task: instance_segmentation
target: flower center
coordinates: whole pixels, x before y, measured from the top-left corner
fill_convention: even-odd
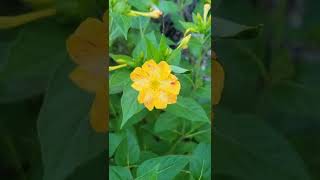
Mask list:
[[[152,80],[150,85],[152,90],[153,88],[154,90],[159,89],[160,83],[158,80]]]

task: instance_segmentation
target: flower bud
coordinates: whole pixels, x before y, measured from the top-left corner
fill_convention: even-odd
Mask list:
[[[142,12],[131,10],[130,11],[128,14],[130,16],[141,16],[150,17],[156,19],[158,19],[162,14],[162,12],[160,10],[156,9],[150,12]]]
[[[207,16],[209,11],[210,11],[211,7],[210,4],[205,4],[204,7],[204,15],[203,13],[204,22],[206,23]]]
[[[189,34],[189,35],[183,38],[180,43],[178,47],[177,46],[178,50],[180,48],[184,49],[188,48],[188,44],[190,40],[191,36],[191,34]]]

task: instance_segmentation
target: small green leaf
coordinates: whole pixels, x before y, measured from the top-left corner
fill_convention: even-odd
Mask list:
[[[210,122],[204,110],[196,101],[191,98],[187,98],[179,96],[176,104],[170,105],[168,106],[167,111],[168,112],[177,116],[178,117],[184,118],[191,121],[208,122]]]
[[[132,180],[133,178],[130,171],[127,167],[114,166],[110,166],[109,169],[109,179],[112,180]]]
[[[181,74],[188,72],[189,72],[189,70],[182,68],[178,66],[172,65],[170,65],[171,69],[174,73]]]
[[[141,111],[144,107],[143,105],[138,103],[137,96],[138,98],[138,92],[135,90],[129,85],[124,88],[122,97],[121,98],[122,116],[123,116],[121,124],[121,128],[124,126],[131,117]]]

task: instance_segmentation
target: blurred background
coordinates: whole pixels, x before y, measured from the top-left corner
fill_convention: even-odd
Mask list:
[[[320,0],[214,0],[213,17],[221,17],[237,23],[250,26],[263,25],[259,36],[252,39],[216,39],[213,44],[219,60],[225,71],[225,86],[221,102],[216,108],[215,126],[213,132],[214,140],[213,164],[214,178],[220,180],[271,180],[297,180],[320,179],[320,76],[320,31],[319,14]],[[37,137],[36,123],[39,110],[42,104],[46,81],[42,79],[37,79],[32,83],[24,84],[23,79],[12,84],[10,80],[4,81],[0,80],[0,177],[6,179],[42,179],[42,167],[39,143]],[[18,0],[0,0],[0,16],[20,14],[42,6],[34,6]],[[11,46],[17,36],[19,29],[8,30],[0,30],[0,71],[2,71],[7,59],[8,53],[7,49]],[[80,171],[91,169],[98,170],[89,163],[78,170],[70,179],[75,179],[81,175]],[[71,33],[77,25],[64,26],[64,37]],[[30,92],[26,97],[16,97],[22,92]],[[100,164],[102,168],[105,163],[97,159]],[[31,91],[40,88],[41,92]]]
[[[320,1],[315,0],[215,0],[213,16],[230,20],[237,23],[252,26],[263,25],[259,36],[252,39],[240,40],[215,38],[214,46],[219,60],[224,68],[226,77],[224,90],[221,103],[217,107],[216,127],[214,133],[215,141],[213,158],[214,162],[215,179],[242,179],[246,180],[257,179],[320,179],[320,96],[320,32],[319,13]]]
[[[36,0],[0,0],[0,7],[0,179],[7,180],[41,180],[45,170],[42,159],[44,153],[51,153],[52,163],[62,163],[55,168],[71,167],[72,174],[65,179],[101,179],[106,177],[106,172],[105,151],[89,159],[86,159],[85,163],[78,163],[85,157],[76,153],[88,153],[91,146],[85,143],[93,143],[86,134],[91,132],[84,128],[82,129],[75,123],[69,127],[70,132],[62,129],[68,126],[62,122],[72,121],[73,117],[66,114],[72,112],[85,112],[81,105],[90,107],[92,101],[76,102],[88,98],[89,95],[81,91],[74,85],[68,81],[68,74],[74,66],[66,50],[66,40],[74,31],[83,19],[88,16],[99,17],[106,11],[106,2],[98,0],[93,1]],[[54,98],[57,102],[54,109],[59,110],[60,113],[50,113],[44,119],[54,118],[46,122],[50,125],[44,126],[43,132],[49,132],[51,135],[44,135],[47,139],[41,143],[47,143],[50,149],[41,151],[38,128],[39,115],[42,104],[52,104],[44,101],[48,88],[48,83],[56,72],[57,67],[61,67],[61,76],[59,88],[52,90]],[[7,16],[16,16],[27,13],[54,7],[54,5],[58,5],[59,16],[54,16],[55,12],[51,10],[50,15],[46,15],[42,18],[14,28],[6,28],[7,25],[15,21],[6,19]],[[77,147],[78,151],[71,148],[69,156],[60,150],[67,146],[63,143],[77,136],[82,141],[74,143],[84,148]],[[77,166],[74,172],[70,164],[63,163],[64,159],[71,159]],[[64,179],[52,170],[51,179]],[[68,98],[76,105],[73,106],[64,107]],[[106,144],[106,136],[103,135],[104,139],[100,138]],[[67,93],[67,99],[60,96]],[[78,119],[86,120],[85,117],[79,116]],[[55,138],[54,136],[61,136],[63,140]],[[65,111],[61,111],[58,107],[63,107]],[[66,134],[78,132],[78,135]],[[68,175],[66,168],[62,171]],[[61,158],[62,153],[67,157]],[[73,146],[68,144],[67,149]],[[56,118],[58,114],[62,118]],[[79,158],[72,157],[73,154]],[[59,127],[57,123],[63,125]]]

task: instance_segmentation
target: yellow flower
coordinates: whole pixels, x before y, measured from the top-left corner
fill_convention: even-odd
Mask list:
[[[161,61],[158,65],[154,60],[148,60],[140,67],[135,68],[133,72],[130,75],[130,77],[133,82],[132,87],[139,92],[137,99],[140,104],[144,104],[146,108],[150,111],[154,109],[154,107],[157,109],[165,109],[168,104],[172,104],[176,103],[177,99],[177,95],[179,94],[181,86],[179,81],[175,75],[171,74],[171,68],[165,61]]]
[[[87,18],[67,40],[67,49],[72,60],[78,65],[75,69],[70,75],[70,79],[77,85],[81,88],[96,95],[90,111],[90,121],[91,125],[96,132],[107,132],[108,127],[107,98],[107,82],[106,77],[107,73],[105,69],[108,57],[107,26],[106,22],[101,22],[100,20],[92,18]]]

